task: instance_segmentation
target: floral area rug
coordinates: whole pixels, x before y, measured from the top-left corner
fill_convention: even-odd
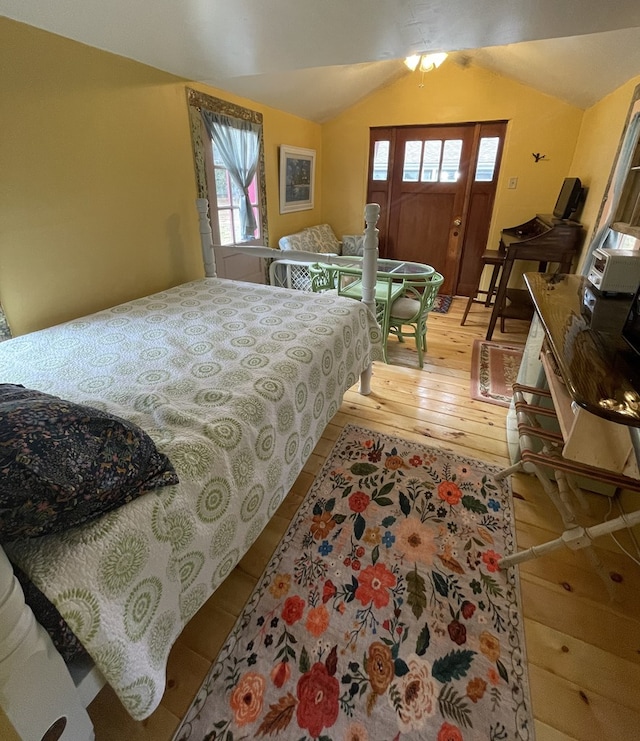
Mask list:
[[[424,739],[435,741],[513,741],[533,738],[517,572],[499,570],[500,557],[515,550],[514,527],[509,484],[492,478],[499,468],[354,426],[346,427],[305,499],[176,734],[175,739],[235,741],[254,738],[334,741]]]
[[[509,406],[512,398],[512,385],[516,381],[523,354],[524,345],[487,341],[475,339],[472,350],[471,385],[471,398],[503,406]]]

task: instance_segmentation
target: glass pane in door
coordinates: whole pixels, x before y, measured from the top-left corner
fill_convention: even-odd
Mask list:
[[[387,180],[388,178],[389,150],[390,142],[383,140],[379,140],[374,143],[373,173],[372,180]]]
[[[429,140],[424,142],[423,162],[421,176],[421,182],[437,182],[439,174],[442,148],[442,140]]]
[[[419,177],[422,149],[422,141],[418,140],[416,141],[407,141],[405,146],[402,181],[406,182],[417,182]]]
[[[481,181],[490,182],[493,180],[498,150],[498,146],[500,141],[499,137],[482,137],[479,146],[475,177],[476,182]]]
[[[456,182],[459,177],[459,169],[462,150],[462,140],[455,140],[451,139],[444,142],[442,165],[439,178],[441,182]]]

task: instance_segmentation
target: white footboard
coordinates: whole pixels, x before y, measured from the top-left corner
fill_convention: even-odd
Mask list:
[[[50,729],[53,738],[63,741],[81,741],[94,738],[93,727],[80,696],[63,660],[54,647],[48,634],[37,622],[32,611],[25,603],[22,588],[4,551],[0,547],[0,705],[23,741],[38,741]]]

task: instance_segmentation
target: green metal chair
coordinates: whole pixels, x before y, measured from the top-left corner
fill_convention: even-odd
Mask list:
[[[414,337],[418,356],[419,366],[423,367],[423,356],[426,349],[427,317],[433,306],[439,290],[445,279],[439,272],[435,272],[431,275],[417,280],[404,280],[405,289],[403,295],[394,301],[390,309],[389,334],[395,335],[401,343],[405,337]]]
[[[322,292],[336,289],[336,271],[329,265],[318,263],[313,263],[308,266],[309,275],[311,284],[311,290],[314,292]]]

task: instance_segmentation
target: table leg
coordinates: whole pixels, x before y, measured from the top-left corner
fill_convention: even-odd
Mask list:
[[[491,314],[488,328],[485,340],[490,341],[498,319],[505,304],[507,287],[514,260],[509,258],[508,251],[498,286],[498,290]]]
[[[390,302],[387,300],[379,302],[382,304],[381,319],[381,327],[383,342],[383,356],[384,362],[388,364],[388,358],[387,345],[389,332],[390,314]]]
[[[559,266],[559,272],[565,274],[570,274],[572,267],[573,255],[573,251],[571,254],[564,256]]]

